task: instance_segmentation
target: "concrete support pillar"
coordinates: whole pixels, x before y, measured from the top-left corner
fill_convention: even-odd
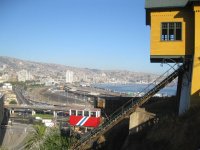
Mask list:
[[[190,62],[187,67],[184,73],[179,75],[179,79],[177,91],[179,91],[178,95],[179,99],[179,112],[178,110],[179,115],[183,114],[184,113],[189,109],[190,105],[190,99],[191,83],[192,65]]]
[[[9,118],[9,111],[4,111],[6,118]]]
[[[55,111],[53,111],[54,118],[58,117],[57,116],[57,112]]]
[[[130,115],[129,127],[129,131],[130,135],[132,133],[140,132],[138,131],[142,130],[143,127],[148,126],[150,125],[145,122],[147,122],[155,117],[155,114],[147,112],[147,111],[144,110],[146,109],[138,108],[137,108],[135,112]]]
[[[14,114],[15,113],[13,108],[12,110],[11,108],[10,113],[10,114]]]
[[[32,110],[32,115],[33,117],[36,113],[36,111],[34,110]]]

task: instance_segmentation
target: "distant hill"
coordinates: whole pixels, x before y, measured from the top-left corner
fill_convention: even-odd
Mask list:
[[[149,82],[155,79],[158,76],[155,74],[146,73],[138,72],[133,72],[125,70],[101,70],[97,69],[81,68],[74,67],[57,64],[48,63],[36,62],[14,58],[2,56],[0,56],[0,68],[5,67],[7,67],[5,69],[1,69],[1,72],[12,74],[24,69],[30,72],[33,76],[37,77],[40,76],[44,77],[49,76],[53,78],[58,78],[58,77],[64,80],[66,71],[69,70],[73,71],[75,80],[80,81],[97,82],[97,83],[101,82],[106,83],[132,83],[136,82],[141,81]]]

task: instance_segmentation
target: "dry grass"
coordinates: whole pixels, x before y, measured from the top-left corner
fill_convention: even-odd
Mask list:
[[[145,145],[144,149],[147,148],[149,150],[197,150],[200,146],[200,107],[194,107],[196,108],[191,108],[186,114],[180,117],[175,116],[171,116],[165,117],[161,119],[160,123],[155,126],[148,132],[146,136],[143,144]]]

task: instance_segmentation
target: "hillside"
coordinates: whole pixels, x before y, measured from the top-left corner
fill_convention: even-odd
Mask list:
[[[99,149],[104,150],[111,150],[115,149],[122,150],[199,150],[200,146],[200,107],[193,107],[187,112],[181,116],[177,116],[177,105],[176,97],[171,97],[166,99],[159,99],[154,98],[144,106],[147,111],[156,113],[160,120],[156,124],[145,127],[141,131],[137,133],[133,133],[129,134],[129,119],[126,119],[113,128],[108,134],[105,142],[99,146]]]
[[[79,82],[80,81],[84,81],[92,83],[107,83],[111,82],[116,83],[133,83],[138,81],[150,81],[154,80],[157,76],[156,74],[137,72],[128,71],[124,70],[101,70],[97,69],[81,68],[74,67],[57,64],[43,63],[24,60],[8,57],[0,56],[0,76],[4,74],[8,74],[8,76],[10,76],[24,69],[28,71],[34,78],[36,80],[40,79],[42,77],[50,77],[54,79],[55,78],[58,80],[64,81],[65,77],[66,70],[70,70],[74,72],[74,80]]]
[[[187,113],[182,116],[179,117],[171,115],[160,119],[160,122],[152,128],[143,132],[133,135],[129,136],[128,139],[128,146],[123,150],[177,150],[198,150],[200,147],[200,127],[199,129],[200,123],[200,107],[194,107],[196,108],[191,108]]]

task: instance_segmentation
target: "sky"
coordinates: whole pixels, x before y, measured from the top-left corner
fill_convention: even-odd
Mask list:
[[[148,72],[157,73],[161,73],[165,68],[161,67],[160,64],[154,64],[150,63],[150,27],[145,25],[145,17],[144,0],[135,1],[137,0],[0,0],[0,55],[35,61],[50,63],[63,64],[69,66],[97,69],[114,70],[123,70]]]

